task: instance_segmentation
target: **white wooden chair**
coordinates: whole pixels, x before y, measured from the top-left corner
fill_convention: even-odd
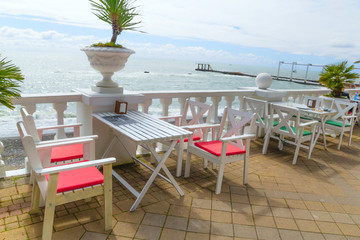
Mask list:
[[[182,115],[174,116],[167,116],[159,118],[165,120],[175,119],[175,125],[178,126],[187,128],[191,125],[194,133],[192,141],[199,141],[207,138],[209,128],[214,128],[219,126],[219,124],[210,123],[212,120],[213,106],[208,104],[203,103],[186,99]],[[179,141],[175,148],[177,152],[177,167],[176,176],[179,177],[181,176],[183,159],[183,152],[186,147],[186,143],[190,140],[187,138]],[[203,121],[205,114],[207,114],[206,118],[205,123]],[[190,115],[192,119],[188,120],[188,115]]]
[[[39,145],[36,145],[34,139],[27,131],[23,123],[18,121],[17,125],[26,154],[32,167],[33,174],[35,177],[32,194],[31,205],[31,212],[37,212],[39,208],[40,193],[45,202],[45,209],[42,234],[42,239],[46,240],[51,239],[54,219],[55,207],[62,204],[88,198],[99,195],[104,195],[105,212],[104,216],[105,220],[105,230],[110,230],[112,227],[112,163],[115,162],[115,158],[110,158],[90,161],[84,160],[84,161],[49,167],[45,167],[50,165],[50,153],[52,148],[69,144],[68,142],[62,142]],[[103,166],[103,174],[94,166]],[[88,140],[94,141],[92,138]]]
[[[244,104],[243,105],[243,109],[244,111],[248,111],[248,110],[255,114],[255,119],[257,128],[256,129],[256,135],[258,138],[261,134],[263,136],[265,131],[267,130],[269,121],[268,120],[268,102],[262,100],[245,97],[243,99]]]
[[[339,142],[337,148],[339,151],[341,146],[343,136],[345,132],[349,132],[349,140],[348,145],[350,146],[351,145],[351,141],[353,130],[353,128],[356,122],[357,116],[356,110],[357,108],[357,103],[352,103],[348,101],[344,100],[334,100],[333,107],[337,112],[338,113],[325,122],[325,129],[330,129],[336,132],[340,132]]]
[[[37,145],[61,142],[66,141],[71,141],[75,144],[70,145],[66,145],[52,148],[50,165],[62,164],[66,161],[77,161],[83,158],[91,160],[95,157],[95,148],[92,141],[89,146],[83,146],[82,140],[90,138],[95,139],[98,137],[95,135],[87,136],[83,137],[79,137],[81,124],[64,125],[52,126],[47,127],[37,128],[35,124],[34,117],[30,114],[27,111],[23,106],[20,110],[25,127],[28,133],[32,136],[34,140]],[[69,138],[61,139],[46,141],[42,141],[43,132],[50,129],[69,128],[69,127],[74,129],[74,138]]]
[[[185,177],[190,177],[191,154],[194,154],[200,157],[204,158],[204,162],[209,161],[220,166],[219,168],[216,186],[216,194],[220,194],[221,190],[225,164],[237,161],[244,161],[243,183],[247,184],[248,163],[250,151],[250,139],[255,138],[255,121],[254,114],[247,112],[225,108],[218,133],[216,138],[211,141],[205,141],[193,142],[190,138],[187,152],[187,156],[185,170]],[[244,126],[249,123],[250,121],[250,133],[240,134]],[[227,119],[231,125],[231,128],[224,134],[222,134]]]
[[[279,142],[278,146],[280,150],[282,150],[284,141],[285,142],[292,144],[296,146],[296,148],[293,159],[292,164],[295,165],[297,160],[299,151],[301,147],[308,149],[308,158],[310,158],[312,149],[311,147],[313,143],[315,134],[315,129],[319,121],[314,120],[303,123],[300,122],[300,110],[290,107],[271,104],[270,107],[270,120],[269,127],[266,134],[263,149],[263,154],[266,154],[270,138],[271,137],[277,139]],[[279,118],[279,120],[275,122],[273,117],[275,113]],[[310,141],[310,145],[306,146],[301,143]],[[311,129],[311,131],[304,130],[306,127]],[[287,137],[287,139],[284,138]]]

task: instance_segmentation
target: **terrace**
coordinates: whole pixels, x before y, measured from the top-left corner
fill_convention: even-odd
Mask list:
[[[263,139],[252,140],[249,169],[248,185],[242,185],[242,163],[232,163],[231,167],[225,167],[224,181],[221,195],[215,195],[216,171],[210,169],[204,170],[200,158],[193,157],[190,178],[175,178],[186,195],[180,198],[173,186],[160,178],[157,178],[135,212],[128,211],[136,198],[117,181],[113,178],[113,227],[111,231],[104,232],[103,208],[104,202],[102,197],[95,197],[89,202],[79,201],[62,205],[56,208],[53,239],[249,239],[358,239],[360,235],[359,165],[358,156],[360,152],[360,128],[355,126],[353,141],[350,147],[344,144],[339,152],[336,148],[338,139],[327,138],[329,150],[325,151],[321,145],[316,145],[311,158],[307,160],[305,152],[300,151],[297,165],[291,165],[294,148],[286,145],[281,152],[277,150],[277,143],[271,141],[267,155],[261,155]],[[41,239],[44,212],[37,214],[29,214],[32,189],[27,175],[23,175],[18,179],[12,176],[27,173],[27,168],[12,171],[6,171],[0,183],[0,239]],[[219,116],[223,105],[238,108],[242,105],[242,96],[256,96],[256,89],[230,91],[162,92],[151,92],[133,93],[123,96],[133,108],[137,108],[150,113],[152,102],[160,99],[163,115],[167,115],[172,108],[172,101],[179,100],[180,105],[189,97],[202,101],[212,102],[216,107],[215,116]],[[52,103],[57,113],[57,123],[63,123],[64,112],[68,102],[77,102],[77,119],[85,124],[81,134],[91,133],[92,125],[84,105],[91,106],[94,113],[106,108],[115,97],[108,99],[98,97],[94,100],[82,93],[77,92],[69,94],[30,96],[24,96],[15,103],[35,112],[37,104]],[[151,172],[141,165],[128,164],[114,168],[118,174],[130,182],[136,183],[136,190],[143,186]],[[284,102],[290,97],[298,101],[305,95],[319,96],[328,91],[323,89],[293,90],[282,91]],[[175,176],[177,155],[172,154],[167,162],[168,169]],[[150,158],[147,154],[142,157],[149,164]],[[358,90],[352,90],[351,95]]]

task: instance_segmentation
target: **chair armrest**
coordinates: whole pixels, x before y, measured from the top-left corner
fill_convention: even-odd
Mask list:
[[[34,169],[35,173],[39,175],[44,175],[56,173],[73,170],[83,168],[108,164],[114,163],[117,160],[113,157],[109,158],[108,158],[96,160],[81,162],[51,167],[40,169]]]
[[[319,123],[318,121],[314,120],[312,121],[307,122],[303,123],[301,123],[300,122],[299,127],[304,127]]]
[[[71,138],[59,139],[54,140],[42,141],[38,142],[37,145],[51,144],[54,143],[65,142],[81,140],[86,139],[84,140],[90,139],[94,139],[94,140],[98,138],[98,136],[96,135],[91,135],[87,136],[75,137]]]
[[[67,141],[61,141],[55,142],[57,141],[52,141],[51,143],[38,145],[36,147],[37,150],[44,149],[46,149],[56,147],[72,145],[77,144],[84,144],[89,143],[95,140],[91,138],[86,138],[82,139],[74,140],[72,138]]]
[[[162,120],[173,119],[178,119],[182,117],[182,115],[178,115],[176,116],[166,116],[160,117],[158,118]]]
[[[37,128],[38,131],[40,131],[52,129],[58,129],[72,127],[78,127],[82,126],[82,123],[78,123],[76,124],[60,125],[53,126],[49,126],[41,127]]]
[[[224,137],[219,139],[220,141],[226,143],[224,142],[234,141],[232,140],[248,139],[253,139],[257,136],[254,134],[242,134],[244,135],[234,136],[228,137]]]
[[[342,116],[342,119],[345,119],[343,120],[353,118],[357,118],[357,116]]]
[[[220,127],[220,124],[208,123],[204,123],[202,124],[198,124],[183,126],[179,126],[182,128],[188,130],[200,129],[211,128]]]

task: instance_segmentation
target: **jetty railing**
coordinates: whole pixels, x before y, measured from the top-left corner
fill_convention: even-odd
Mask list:
[[[196,91],[140,91],[135,93],[142,97],[142,102],[134,106],[141,111],[146,113],[165,116],[169,115],[169,109],[178,113],[176,114],[181,114],[186,98],[191,98],[197,101],[210,103],[214,105],[214,114],[215,120],[219,120],[218,118],[222,113],[221,108],[222,110],[225,106],[237,109],[242,109],[243,99],[244,96],[257,97],[256,92],[257,88],[244,88],[246,89],[230,90],[218,90]],[[59,125],[64,124],[64,113],[68,107],[68,104],[73,102],[78,103],[82,103],[84,97],[81,93],[75,92],[69,93],[43,94],[25,94],[20,98],[13,101],[15,105],[25,106],[28,111],[32,114],[36,112],[37,106],[43,104],[52,104],[53,109],[56,111],[56,121]],[[282,100],[286,102],[291,98],[296,102],[301,102],[304,95],[319,96],[323,95],[329,92],[329,90],[324,88],[320,88],[316,89],[276,90],[282,96]],[[4,171],[5,166],[0,157],[0,178],[26,174],[28,173],[27,168],[9,171]],[[160,112],[153,112],[152,107],[157,100],[160,105]],[[360,89],[349,89],[348,91],[352,97],[356,92],[360,91]],[[65,133],[62,130],[56,133],[59,138],[63,137]],[[84,113],[75,112],[74,115],[76,116]]]

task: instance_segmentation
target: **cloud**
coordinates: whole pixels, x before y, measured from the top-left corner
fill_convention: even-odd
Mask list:
[[[39,32],[32,29],[21,29],[6,27],[0,27],[0,42],[10,50],[27,50],[31,49],[33,51],[77,51],[86,45],[88,45],[98,39],[97,37],[90,35],[86,35],[72,36],[54,31],[49,31]],[[124,40],[120,43],[129,48],[136,49],[137,56],[142,57],[151,57],[175,59],[182,59],[204,61],[228,62],[253,63],[262,58],[253,54],[234,54],[230,52],[221,50],[213,50],[207,49],[201,46],[193,46],[179,47],[172,44],[139,43],[138,43],[137,43]]]
[[[360,33],[359,25],[360,19],[360,4],[358,0],[276,0],[272,1],[264,0],[225,0],[221,1],[215,0],[173,0],[169,1],[159,0],[139,0],[135,2],[139,7],[142,23],[142,30],[152,35],[162,36],[180,39],[196,39],[233,44],[245,47],[256,47],[267,48],[286,53],[320,56],[326,56],[354,60],[358,58]],[[10,0],[2,0],[1,15],[22,17],[27,15],[42,21],[58,22],[57,23],[95,28],[109,28],[106,24],[100,22],[91,12],[89,2],[85,0],[65,0],[54,2],[50,5],[47,0],[20,0],[16,1]],[[42,35],[53,39],[57,37],[49,33]]]

